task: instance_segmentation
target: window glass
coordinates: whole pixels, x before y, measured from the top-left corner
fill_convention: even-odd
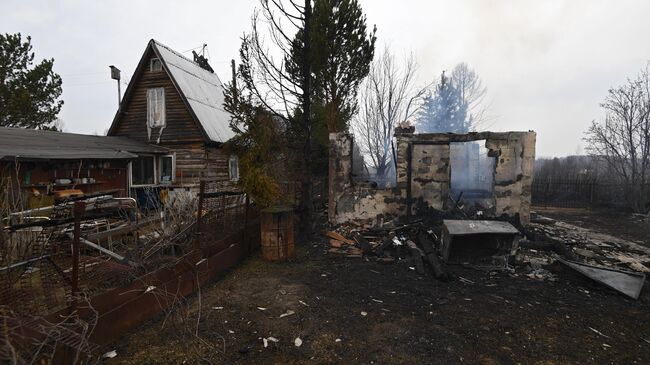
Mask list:
[[[173,156],[161,156],[160,159],[160,183],[168,183],[172,182],[174,174],[173,167]]]
[[[149,128],[164,127],[165,125],[165,97],[164,88],[148,88],[147,103],[147,120]]]
[[[157,71],[161,71],[162,69],[162,63],[160,59],[156,58],[152,58],[151,60],[150,67],[150,71],[154,72]]]
[[[151,156],[142,156],[132,161],[131,175],[131,179],[132,185],[149,185],[154,184],[154,158]]]
[[[238,163],[238,157],[236,156],[231,156],[229,160],[229,171],[230,179],[233,180],[238,180],[239,178]]]

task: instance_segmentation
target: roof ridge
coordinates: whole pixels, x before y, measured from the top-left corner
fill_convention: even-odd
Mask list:
[[[198,63],[186,56],[181,53],[162,43],[152,38],[151,41],[157,46],[163,47],[164,48],[178,56],[198,66],[200,66]]]

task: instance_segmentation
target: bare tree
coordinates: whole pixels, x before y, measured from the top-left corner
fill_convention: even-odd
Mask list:
[[[590,154],[606,163],[612,174],[626,185],[627,189],[628,203],[637,212],[645,212],[648,193],[647,184],[650,180],[650,73],[647,65],[636,79],[628,79],[627,83],[619,87],[610,89],[605,101],[600,105],[605,111],[605,119],[601,122],[593,121],[586,134],[587,149]]]
[[[468,125],[470,130],[476,130],[482,123],[486,121],[486,107],[483,103],[488,89],[483,85],[482,81],[477,73],[465,63],[461,62],[454,67],[450,75],[451,82],[458,91],[460,100],[465,103],[467,112],[466,117],[467,119],[465,124]]]
[[[352,126],[357,141],[364,154],[369,158],[369,166],[376,170],[377,178],[385,177],[390,170],[391,163],[393,159],[391,146],[395,127],[400,123],[408,120],[416,114],[420,105],[419,100],[424,94],[427,87],[419,88],[415,87],[415,79],[418,66],[412,54],[405,58],[403,66],[398,65],[393,56],[386,47],[382,53],[373,62],[369,74],[361,86],[359,96],[359,111],[353,121]]]

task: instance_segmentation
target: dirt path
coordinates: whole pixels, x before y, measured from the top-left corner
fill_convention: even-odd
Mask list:
[[[650,294],[647,286],[639,301],[634,301],[563,269],[558,265],[549,267],[559,277],[556,282],[534,280],[520,274],[490,273],[452,266],[454,275],[466,279],[443,283],[428,277],[420,277],[403,262],[389,265],[348,258],[323,257],[322,243],[298,248],[298,259],[292,263],[274,264],[263,262],[259,255],[249,259],[216,284],[202,289],[199,336],[211,346],[190,337],[176,321],[160,319],[146,325],[106,350],[117,349],[118,356],[109,362],[116,364],[183,363],[293,364],[298,363],[385,364],[448,363],[499,364],[597,363],[650,364]],[[194,315],[186,327],[195,329],[198,298],[193,298]],[[266,349],[261,338],[278,338],[277,343],[270,340]],[[297,336],[303,341],[299,348],[293,344]],[[290,310],[296,314],[279,318]]]

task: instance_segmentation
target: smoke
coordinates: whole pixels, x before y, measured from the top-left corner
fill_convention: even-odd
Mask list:
[[[471,194],[482,196],[491,195],[494,185],[494,170],[496,161],[494,157],[488,157],[488,150],[485,146],[485,140],[468,142],[455,142],[450,144],[451,184],[451,191],[456,196],[462,192],[464,196],[469,198]]]

